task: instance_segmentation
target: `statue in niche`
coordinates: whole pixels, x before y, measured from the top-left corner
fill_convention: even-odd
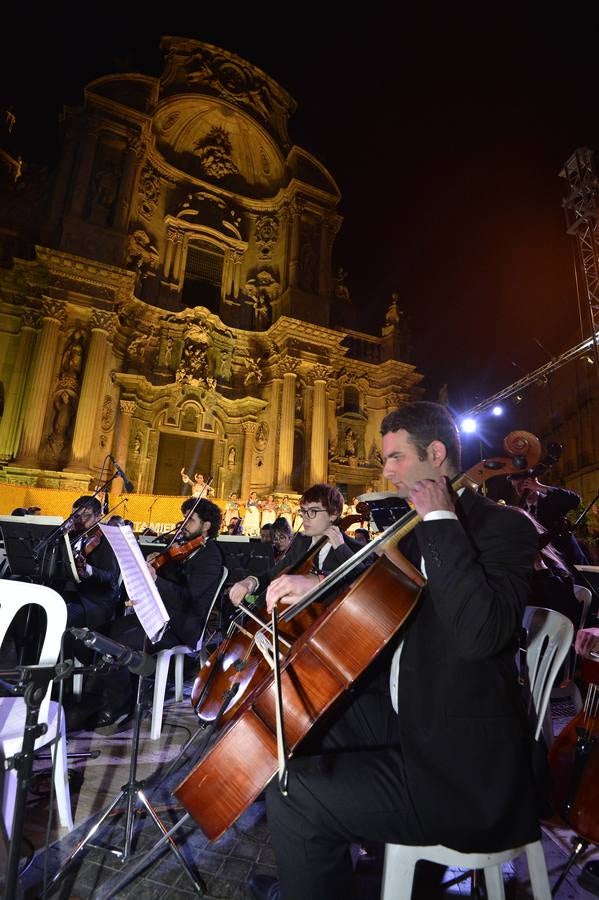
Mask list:
[[[219,378],[226,382],[230,382],[232,375],[232,352],[230,349],[221,350],[218,366],[218,374]]]
[[[117,196],[121,173],[120,168],[116,163],[106,162],[94,175],[92,181],[93,209],[100,209],[105,221],[111,212]]]
[[[345,432],[345,457],[355,457],[356,455],[357,441],[356,436],[351,427],[348,427]]]
[[[233,470],[235,468],[236,458],[236,448],[232,446],[228,451],[227,466],[229,470]]]
[[[134,440],[134,445],[133,449],[136,456],[139,456],[141,453],[142,445],[142,441],[141,434],[137,433]]]
[[[220,126],[213,126],[206,137],[197,143],[193,151],[203,171],[207,175],[220,180],[227,175],[238,174],[238,169],[232,160],[232,144],[230,138],[225,129]]]
[[[255,331],[263,331],[268,329],[270,322],[270,310],[263,296],[259,295],[255,297],[253,304],[253,325]]]
[[[339,267],[335,279],[334,296],[339,299],[345,302],[351,303],[351,299],[348,287],[345,283],[349,273],[341,267]]]
[[[72,376],[77,381],[82,369],[85,338],[84,332],[79,322],[67,340],[62,356],[60,374]]]
[[[52,426],[52,430],[48,438],[48,444],[56,456],[60,454],[70,439],[75,411],[75,394],[68,390],[62,390],[57,393],[53,402],[54,413]]]
[[[396,291],[392,293],[391,303],[385,315],[385,320],[387,325],[396,328],[400,323],[402,312],[398,308],[399,295]]]

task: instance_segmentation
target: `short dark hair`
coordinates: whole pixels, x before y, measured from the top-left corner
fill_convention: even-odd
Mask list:
[[[211,526],[208,533],[208,537],[215,537],[219,531],[222,519],[221,511],[217,505],[210,501],[203,498],[198,501],[196,498],[190,497],[182,502],[181,509],[185,516],[192,509],[198,515],[201,520],[210,522]]]
[[[291,537],[293,533],[290,525],[287,519],[281,516],[275,519],[275,520],[272,524],[272,528],[273,534],[283,534],[287,535]]]
[[[380,431],[383,436],[388,433],[404,430],[408,433],[410,442],[415,445],[420,460],[426,459],[426,451],[432,441],[437,440],[444,444],[447,452],[447,462],[453,469],[460,470],[461,446],[458,427],[455,421],[445,406],[429,401],[413,401],[386,415],[382,421]]]
[[[83,495],[75,500],[72,505],[73,509],[76,510],[87,507],[90,512],[95,515],[100,515],[102,512],[102,506],[97,497]]]
[[[336,487],[325,484],[315,484],[306,490],[300,498],[300,503],[315,503],[320,502],[331,516],[338,518],[341,514],[344,504],[344,499],[342,494]]]

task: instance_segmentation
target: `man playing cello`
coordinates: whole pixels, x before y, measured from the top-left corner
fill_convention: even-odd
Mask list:
[[[529,736],[520,702],[514,655],[537,544],[536,530],[525,516],[466,489],[455,496],[447,481],[460,470],[460,439],[453,419],[442,405],[420,401],[411,403],[388,415],[382,422],[384,475],[413,506],[422,520],[399,547],[429,579],[415,609],[395,641],[373,663],[315,736],[310,735],[289,763],[288,791],[284,797],[274,779],[267,791],[267,812],[280,882],[258,875],[249,883],[254,897],[264,900],[335,900],[351,896],[352,865],[349,845],[365,841],[416,844],[441,843],[461,851],[498,851],[539,839],[539,830],[529,751]],[[287,577],[274,580],[267,590],[267,607],[295,605],[306,588]]]

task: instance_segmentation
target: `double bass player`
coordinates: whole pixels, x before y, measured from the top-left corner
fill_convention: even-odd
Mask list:
[[[267,791],[267,814],[280,882],[256,875],[249,887],[258,900],[339,900],[351,895],[352,864],[349,845],[360,842],[443,844],[461,851],[497,851],[537,840],[540,836],[530,758],[529,736],[521,705],[514,660],[516,640],[529,590],[529,579],[537,546],[536,531],[527,517],[466,489],[454,496],[447,480],[460,471],[459,431],[447,410],[438,404],[418,401],[391,413],[382,421],[384,475],[415,508],[422,521],[400,544],[400,549],[428,579],[417,606],[391,646],[381,654],[332,713],[318,736],[309,735],[289,764],[288,792],[284,797],[274,779]],[[267,606],[287,608],[298,602],[304,588],[276,578],[267,589]]]

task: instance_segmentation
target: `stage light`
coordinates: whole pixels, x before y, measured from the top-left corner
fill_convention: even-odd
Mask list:
[[[475,432],[477,427],[475,419],[471,418],[465,418],[461,424],[461,430],[465,433],[471,434]]]
[[[497,416],[501,416],[503,413],[503,409],[501,406],[497,405],[492,408],[492,415]]]
[[[583,358],[585,362],[589,365],[593,365],[594,363],[594,359],[589,355],[585,355]]]
[[[522,402],[523,398],[523,396],[519,394],[516,394],[514,397],[514,402],[516,405]]]

